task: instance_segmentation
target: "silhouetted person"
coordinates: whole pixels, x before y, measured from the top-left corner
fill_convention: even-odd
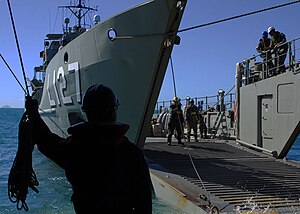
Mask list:
[[[172,139],[172,134],[173,136],[175,129],[177,133],[178,144],[183,145],[182,141],[181,143],[183,124],[184,120],[183,116],[183,112],[181,108],[181,105],[180,100],[178,97],[174,97],[173,100],[173,104],[170,105],[170,118],[168,124],[168,134],[167,139],[168,145],[171,145]]]
[[[202,101],[198,101],[198,106],[197,107],[199,111],[203,111],[203,101],[201,100]]]
[[[271,40],[268,36],[268,32],[266,31],[265,30],[262,34],[262,38],[260,39],[258,44],[256,48],[257,52],[260,53],[261,58],[263,58],[263,63],[266,70],[268,67],[269,72],[273,67],[273,63],[271,57],[271,44],[272,44]]]
[[[197,135],[197,126],[199,110],[198,109],[194,104],[194,100],[192,98],[189,102],[189,106],[187,108],[186,113],[187,131],[187,141],[190,142],[191,130],[193,130],[193,131],[195,142],[198,142]]]
[[[203,115],[202,115],[200,111],[198,115],[199,121],[199,125],[200,135],[202,139],[206,139],[207,137],[207,127],[205,123]]]
[[[73,203],[76,213],[142,213],[152,213],[151,181],[148,167],[141,150],[124,136],[129,128],[126,124],[116,123],[118,101],[113,91],[109,88],[101,84],[89,87],[85,94],[82,107],[86,114],[88,122],[83,122],[73,126],[68,129],[69,137],[65,139],[51,132],[39,115],[37,102],[30,99],[26,101],[26,108],[32,122],[33,141],[37,144],[39,150],[46,156],[52,160],[65,170],[66,177],[72,186],[73,192],[71,199]]]
[[[276,31],[274,27],[269,27],[268,29],[268,33],[270,34],[272,42],[272,46],[273,52],[274,53],[276,57],[275,64],[277,70],[276,73],[277,74],[285,72],[285,67],[284,63],[286,58],[288,49],[288,45],[286,42],[286,37],[284,33],[277,31]]]

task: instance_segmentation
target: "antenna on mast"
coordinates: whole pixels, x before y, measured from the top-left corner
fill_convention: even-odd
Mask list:
[[[78,4],[76,5],[63,6],[59,6],[59,8],[66,8],[70,10],[73,15],[77,18],[77,24],[78,28],[81,28],[81,21],[84,16],[90,11],[99,11],[95,8],[90,7],[86,7],[83,1],[81,0],[79,0]],[[83,4],[81,3],[83,2]]]

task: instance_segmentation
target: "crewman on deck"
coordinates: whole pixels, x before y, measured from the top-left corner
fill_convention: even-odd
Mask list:
[[[199,111],[198,117],[199,121],[199,125],[200,135],[202,139],[206,139],[207,137],[207,126],[206,126],[202,112]]]
[[[285,68],[284,64],[287,54],[288,49],[288,45],[286,42],[286,37],[284,33],[277,31],[276,31],[274,27],[269,27],[268,29],[268,33],[270,34],[272,42],[271,46],[275,55],[276,58],[275,63],[276,71],[275,75],[278,74],[285,72]]]
[[[175,96],[173,99],[173,104],[170,105],[170,115],[168,125],[168,135],[167,139],[168,145],[171,145],[172,139],[172,135],[174,135],[174,134],[175,128],[177,133],[178,144],[183,145],[182,141],[181,143],[183,124],[184,120],[183,116],[183,112],[181,108],[180,98],[179,100],[179,98]]]
[[[273,63],[271,57],[271,40],[268,36],[268,32],[266,31],[265,30],[262,34],[262,38],[260,39],[258,44],[256,48],[257,52],[261,54],[260,55],[263,59],[264,65],[267,65],[269,70],[273,68]]]
[[[191,130],[193,130],[194,138],[195,138],[195,142],[198,142],[197,135],[197,131],[198,113],[198,109],[194,104],[194,100],[192,99],[190,99],[189,104],[186,111],[186,115],[187,129],[187,141],[190,142]]]
[[[203,111],[203,100],[199,101],[198,102],[198,106],[197,106],[199,111]]]
[[[27,99],[26,103],[26,107],[32,126],[33,141],[41,152],[65,170],[66,177],[72,186],[73,192],[71,199],[75,210],[77,214],[96,213],[125,213],[152,214],[152,191],[149,170],[142,151],[135,145],[129,141],[125,134],[130,126],[116,122],[117,110],[119,103],[113,91],[109,87],[99,84],[88,88],[85,94],[82,107],[86,115],[88,121],[77,124],[68,129],[69,137],[65,139],[51,132],[38,113],[38,105],[36,100]]]

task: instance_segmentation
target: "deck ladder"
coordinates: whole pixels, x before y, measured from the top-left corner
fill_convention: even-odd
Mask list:
[[[228,136],[228,131],[227,122],[226,118],[225,113],[224,111],[222,111],[218,112],[218,113],[213,126],[211,132],[211,137],[212,139],[215,138],[216,135],[221,124],[222,134],[224,136]]]

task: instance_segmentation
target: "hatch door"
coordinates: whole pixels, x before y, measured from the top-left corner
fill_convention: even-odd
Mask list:
[[[271,95],[266,95],[262,97],[261,104],[261,125],[262,147],[265,147],[270,144],[273,143],[273,96]]]

